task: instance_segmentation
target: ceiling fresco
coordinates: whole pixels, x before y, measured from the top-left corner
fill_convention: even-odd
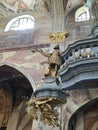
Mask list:
[[[23,12],[29,11],[33,13],[35,12],[40,13],[44,13],[49,14],[49,11],[51,14],[51,10],[52,4],[56,2],[58,0],[0,0],[0,18],[3,18],[8,16],[14,13],[17,14]],[[88,3],[94,2],[96,0],[59,0],[62,4],[65,11],[65,15],[69,13],[67,12],[74,10],[72,9],[79,8],[81,6],[83,6],[83,4]],[[59,3],[58,6],[59,8]]]
[[[51,12],[51,7],[52,7],[51,5],[57,1],[55,0],[0,0],[0,18],[3,18],[8,16],[14,13],[17,14],[23,12],[29,11],[33,13],[37,12],[38,13],[50,14],[48,13]],[[75,1],[71,0],[59,0],[62,4],[63,2],[63,7],[65,11],[65,13],[72,9],[77,5],[78,6],[80,6],[83,1],[86,1],[84,0],[73,0]],[[59,8],[59,3],[58,6]]]
[[[29,11],[33,13],[36,12],[38,13],[39,12],[45,13],[46,11],[48,14],[49,10],[49,0],[44,0],[46,1],[40,0],[0,0],[0,18],[4,18],[9,16],[14,13],[14,14],[18,14],[24,12]]]
[[[83,6],[87,4],[85,3],[93,3],[95,0],[61,0],[0,0],[0,27],[1,27],[3,31],[3,29],[8,22],[9,21],[15,17],[16,17],[23,14],[29,14],[33,16],[36,20],[36,26],[34,27],[40,28],[44,28],[48,30],[51,28],[52,32],[58,32],[65,31],[66,27],[67,29],[66,25],[68,18],[70,15],[70,14],[74,12],[81,7],[85,7]],[[81,12],[77,13],[80,14]],[[4,24],[5,21],[5,26]],[[44,24],[45,23],[47,24]]]

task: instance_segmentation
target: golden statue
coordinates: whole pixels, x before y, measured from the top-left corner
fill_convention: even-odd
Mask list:
[[[59,127],[58,118],[58,114],[59,113],[55,112],[54,108],[55,106],[53,102],[54,100],[58,100],[56,99],[51,98],[53,97],[48,98],[50,97],[47,98],[47,97],[43,99],[36,99],[33,97],[29,100],[28,105],[27,111],[30,116],[37,120],[38,118],[37,112],[38,108],[41,114],[40,116],[41,120],[49,125],[53,125],[55,128],[55,126]]]
[[[41,50],[36,49],[32,49],[32,52],[37,51],[46,57],[48,57],[48,64],[47,64],[45,77],[50,76],[54,77],[58,76],[58,72],[61,66],[64,62],[64,61],[61,56],[61,53],[59,49],[59,45],[57,45],[54,47],[54,51],[52,53],[48,54],[44,52],[44,51],[40,49]]]

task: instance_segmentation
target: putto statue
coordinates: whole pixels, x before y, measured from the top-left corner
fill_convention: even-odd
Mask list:
[[[48,63],[46,69],[45,77],[49,76],[56,77],[58,76],[58,72],[60,68],[60,67],[64,62],[64,61],[61,56],[61,53],[59,49],[59,45],[57,45],[54,47],[54,51],[52,53],[48,54],[46,53],[41,49],[37,50],[39,49],[32,49],[32,52],[37,51],[46,57],[48,57]]]

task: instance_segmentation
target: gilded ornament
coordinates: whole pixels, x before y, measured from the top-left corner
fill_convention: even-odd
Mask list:
[[[50,36],[51,41],[55,43],[60,42],[65,42],[67,37],[68,37],[69,33],[68,35],[68,32],[64,31],[66,32],[61,32],[51,33]]]
[[[49,125],[51,125],[59,127],[58,118],[58,112],[57,114],[56,110],[54,110],[55,105],[54,104],[55,100],[57,100],[57,98],[49,97],[45,97],[41,99],[35,99],[34,95],[28,102],[28,106],[27,111],[30,116],[34,119],[37,120],[38,118],[37,111],[39,108],[41,115],[41,120]]]

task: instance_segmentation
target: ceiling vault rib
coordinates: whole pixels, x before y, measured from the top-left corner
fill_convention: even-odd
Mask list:
[[[0,1],[0,2],[4,7],[5,5],[6,9],[10,9],[11,11],[16,12],[16,10],[14,6],[12,6],[5,1],[3,0]]]

